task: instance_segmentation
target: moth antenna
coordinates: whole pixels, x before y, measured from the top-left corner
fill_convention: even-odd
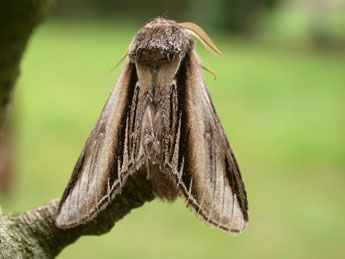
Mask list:
[[[183,27],[185,29],[192,35],[196,37],[207,49],[224,58],[226,58],[216,46],[211,39],[201,27],[193,23],[187,22],[184,23],[179,23],[179,25]]]
[[[213,80],[216,80],[216,76],[217,77],[215,72],[211,69],[203,65],[201,65],[201,68],[205,70],[213,75]]]
[[[129,50],[129,49],[128,47],[126,51],[121,58],[115,66],[109,73],[108,75],[110,76],[113,75],[116,70],[120,65],[126,58],[128,54]]]
[[[168,10],[165,10],[161,17],[162,18],[167,18],[168,16]]]

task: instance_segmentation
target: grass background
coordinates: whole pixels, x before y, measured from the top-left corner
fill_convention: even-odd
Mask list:
[[[239,161],[248,192],[250,211],[250,221],[246,232],[235,237],[204,225],[186,208],[182,199],[171,205],[155,200],[132,212],[117,224],[110,233],[99,237],[83,237],[60,254],[58,258],[275,258],[345,258],[345,224],[344,220],[345,174],[344,146],[345,120],[345,53],[320,51],[302,45],[298,47],[285,44],[269,44],[262,42],[242,40],[208,32],[227,58],[222,59],[208,52],[199,43],[197,49],[204,65],[216,71],[218,78],[212,82],[212,75],[204,73],[217,110]],[[119,71],[113,76],[106,76],[125,51],[131,39],[140,26],[106,22],[70,21],[59,22],[52,20],[38,28],[31,40],[22,63],[22,73],[17,86],[13,111],[14,142],[16,175],[11,198],[1,199],[3,212],[21,212],[41,205],[50,200],[61,196],[80,152],[117,78]]]

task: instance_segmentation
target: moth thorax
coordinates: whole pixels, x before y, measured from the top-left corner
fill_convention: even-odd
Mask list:
[[[130,47],[128,56],[133,62],[137,62],[146,65],[155,67],[171,61],[176,56],[178,56],[182,59],[186,54],[193,47],[194,41],[187,31],[177,24],[176,22],[162,19],[156,19],[148,24],[136,34]]]

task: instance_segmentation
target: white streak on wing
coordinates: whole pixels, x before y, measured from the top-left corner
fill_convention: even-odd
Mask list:
[[[111,194],[110,189],[110,177],[108,177],[107,184],[107,192],[108,202],[111,202],[111,199],[110,192]]]
[[[177,168],[178,166],[178,160],[179,150],[179,146],[181,131],[181,115],[180,113],[178,123],[178,127],[175,141],[174,146],[174,151],[172,159],[172,168]],[[174,172],[172,173],[179,174],[179,172],[178,172]]]
[[[177,186],[181,185],[182,181],[182,177],[184,166],[184,157],[181,162],[181,168],[178,173],[178,179]]]
[[[121,169],[120,160],[118,159],[117,163],[118,167],[118,171],[117,169],[118,175],[118,179],[114,182],[119,182],[120,187],[121,191],[123,187],[122,184],[121,173]]]
[[[230,221],[229,226],[230,224],[230,229],[233,229],[234,217],[235,199],[236,200],[237,200],[236,197],[236,193],[235,195],[233,191],[232,194],[232,205],[231,212]]]
[[[123,161],[121,171],[118,171],[118,172],[120,176],[120,173],[128,170],[128,153],[128,141],[129,127],[129,123],[128,118],[127,116],[126,123],[125,138],[124,146],[123,157]],[[126,166],[127,168],[125,168]]]
[[[191,180],[189,188],[187,200],[187,205],[189,202],[190,197],[192,197],[192,192],[191,194],[193,182],[193,178],[191,178]]]

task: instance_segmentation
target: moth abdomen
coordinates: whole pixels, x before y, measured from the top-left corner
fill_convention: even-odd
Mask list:
[[[175,178],[170,174],[164,171],[162,167],[160,165],[153,163],[150,160],[146,165],[147,172],[149,172],[148,177],[151,181],[154,193],[158,198],[171,202],[173,202],[178,196],[180,191],[177,187]]]

